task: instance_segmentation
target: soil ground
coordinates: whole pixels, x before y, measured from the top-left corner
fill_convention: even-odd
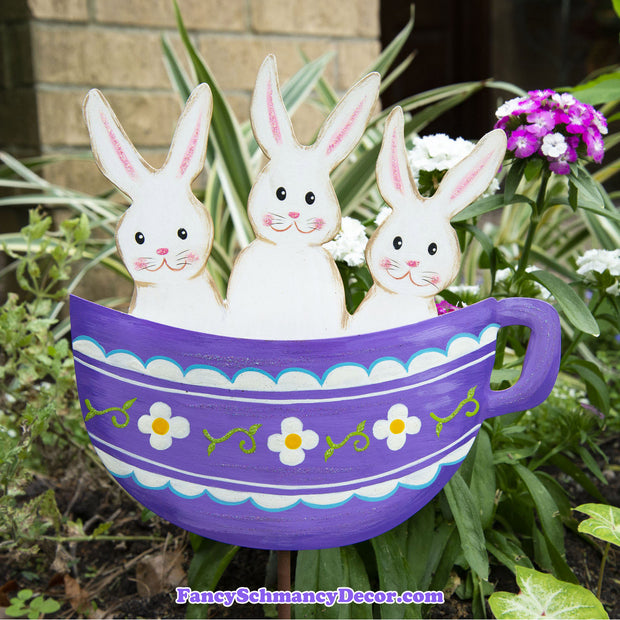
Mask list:
[[[27,490],[24,501],[53,488],[61,514],[71,521],[81,522],[87,534],[103,523],[113,523],[104,535],[118,539],[61,542],[39,539],[39,552],[30,556],[22,552],[0,550],[0,618],[5,617],[3,608],[19,589],[28,588],[61,602],[62,606],[55,616],[65,618],[185,618],[186,607],[175,602],[175,585],[187,585],[187,572],[192,554],[188,533],[143,510],[99,469],[65,467],[47,477],[35,477]],[[218,589],[233,590],[241,586],[254,590],[265,586],[270,552],[241,548],[218,583]],[[603,546],[569,531],[566,538],[567,560],[581,584],[596,592]],[[620,618],[620,551],[612,549],[605,570],[601,599],[611,618]],[[273,617],[275,610],[256,605],[236,605],[229,608],[216,605],[204,609],[209,618],[256,618]],[[472,618],[471,601],[462,601],[452,594],[444,604],[430,610],[432,618]],[[493,566],[490,578],[498,590],[517,591],[513,575],[502,566]],[[607,468],[609,485],[601,489],[613,505],[620,506],[620,472]],[[571,495],[571,506],[593,501],[581,488],[567,480],[560,479]],[[605,443],[604,450],[612,464],[620,464],[620,437]],[[162,565],[168,574],[168,578],[161,581]],[[76,525],[76,538],[84,535]]]

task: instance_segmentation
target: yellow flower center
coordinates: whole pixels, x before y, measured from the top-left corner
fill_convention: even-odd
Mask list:
[[[285,441],[285,445],[288,449],[293,450],[297,449],[301,446],[302,442],[301,438],[298,434],[293,433],[286,435]]]
[[[390,432],[393,434],[398,434],[402,433],[405,429],[405,422],[401,419],[394,419],[390,424]]]
[[[163,435],[167,434],[170,428],[169,422],[164,418],[160,417],[155,419],[152,423],[152,428],[153,432],[159,435]]]

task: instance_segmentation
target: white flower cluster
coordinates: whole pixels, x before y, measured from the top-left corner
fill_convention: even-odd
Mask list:
[[[353,267],[362,265],[365,261],[364,252],[368,241],[364,225],[358,220],[351,217],[342,217],[341,230],[335,238],[324,245],[325,249],[329,251],[334,260],[344,261],[348,265]]]
[[[578,273],[580,275],[588,276],[594,273],[604,273],[607,269],[612,276],[620,276],[620,248],[612,251],[600,249],[592,249],[585,252],[584,255],[577,259]],[[620,281],[616,281],[615,283],[605,289],[609,295],[620,296]]]
[[[481,290],[479,285],[470,285],[464,284],[456,285],[454,284],[449,286],[449,291],[455,294],[460,295],[470,295],[476,297],[480,296]]]
[[[442,171],[450,169],[459,162],[473,150],[474,144],[460,137],[453,139],[445,134],[435,134],[422,137],[417,136],[413,138],[413,147],[408,153],[408,157],[414,179],[418,183],[420,171]],[[499,191],[499,182],[495,178],[483,196],[491,195]]]
[[[584,255],[577,259],[577,265],[579,268],[577,272],[580,275],[586,275],[592,272],[602,273],[607,269],[612,276],[620,276],[620,248],[612,251],[599,249],[592,249],[585,252]]]

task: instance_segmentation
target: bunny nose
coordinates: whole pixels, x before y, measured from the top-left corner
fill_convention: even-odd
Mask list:
[[[169,250],[167,249],[169,248],[158,248],[156,251],[157,254],[162,256],[167,254]]]
[[[408,260],[407,263],[408,266],[411,267],[416,267],[419,265],[419,261],[412,260]]]
[[[292,219],[296,219],[298,218],[300,214],[297,212],[289,212],[288,214]]]

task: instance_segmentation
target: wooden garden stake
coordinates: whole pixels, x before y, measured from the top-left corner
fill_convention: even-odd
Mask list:
[[[279,591],[290,591],[291,585],[291,570],[290,550],[279,550],[277,553],[277,582]],[[291,619],[291,603],[283,603],[278,606],[278,619]]]

